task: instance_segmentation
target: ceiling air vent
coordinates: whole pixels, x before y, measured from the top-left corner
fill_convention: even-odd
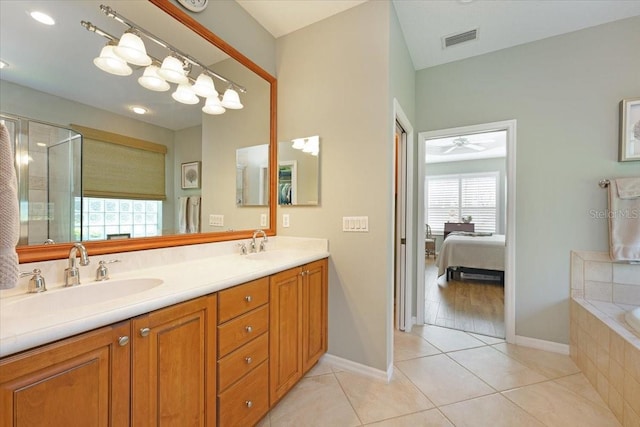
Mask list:
[[[446,48],[463,43],[475,40],[478,38],[478,28],[460,33],[455,34],[448,36],[442,37],[443,48]]]

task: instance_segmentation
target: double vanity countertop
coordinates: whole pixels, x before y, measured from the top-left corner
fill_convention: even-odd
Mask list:
[[[243,255],[229,242],[208,245],[209,255],[179,262],[180,254],[174,258],[178,262],[161,264],[163,256],[156,257],[152,266],[116,274],[120,263],[109,266],[112,273],[110,280],[95,282],[89,272],[82,277],[82,284],[74,287],[50,286],[48,291],[38,294],[21,293],[13,295],[0,294],[0,358],[5,356],[130,318],[188,300],[321,259],[329,256],[327,240],[321,239],[301,239],[297,246],[295,238],[280,238],[276,247],[268,247],[265,252]],[[199,245],[181,248],[171,248],[175,251],[185,250],[193,252]],[[137,253],[133,252],[119,255],[133,259]],[[169,255],[165,248],[164,259]]]

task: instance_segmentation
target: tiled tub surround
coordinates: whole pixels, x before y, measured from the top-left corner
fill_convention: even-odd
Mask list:
[[[640,305],[640,265],[612,263],[607,253],[571,252],[571,290],[572,296],[570,310],[570,353],[572,358],[604,400],[621,423],[625,426],[640,426],[640,334],[634,333],[624,319],[625,312]]]
[[[142,278],[156,278],[164,281],[160,286],[130,296],[66,310],[58,310],[54,307],[36,316],[7,316],[5,307],[15,301],[27,298],[37,298],[41,294],[26,294],[29,277],[21,279],[18,288],[0,291],[0,357],[136,316],[151,311],[214,292],[329,256],[327,240],[283,237],[270,237],[266,251],[283,254],[275,259],[250,259],[240,254],[237,241],[185,246],[96,256],[89,254],[91,262],[89,266],[80,267],[81,286],[88,286],[94,282],[96,269],[100,260],[118,259],[122,262],[109,265],[111,280]],[[63,291],[63,270],[67,267],[68,259],[20,265],[21,271],[29,271],[38,267],[46,279],[48,293]],[[108,281],[100,285],[108,286]]]

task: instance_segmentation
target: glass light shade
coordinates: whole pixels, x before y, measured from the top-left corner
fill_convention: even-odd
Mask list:
[[[126,61],[132,64],[140,66],[148,66],[153,62],[146,52],[146,49],[142,40],[138,35],[132,32],[125,32],[120,39],[118,44],[114,49],[115,54],[119,56]]]
[[[137,79],[140,85],[149,90],[161,92],[166,91],[170,89],[170,85],[162,78],[158,74],[158,67],[154,65],[149,65],[145,70],[142,76]]]
[[[188,83],[188,79],[182,63],[179,59],[173,56],[167,56],[163,61],[161,66],[158,71],[158,75],[167,81],[173,83],[184,84]]]
[[[223,114],[226,110],[222,105],[217,95],[207,98],[205,105],[202,109],[202,111],[208,114],[215,115]]]
[[[184,104],[197,104],[199,101],[199,99],[194,92],[192,88],[189,84],[179,84],[175,92],[172,94],[172,98],[177,101]]]
[[[125,61],[116,55],[113,50],[114,46],[109,44],[102,48],[100,56],[94,59],[94,64],[102,70],[108,73],[120,76],[127,76],[132,74],[132,70]]]
[[[221,102],[222,106],[229,109],[241,109],[244,107],[240,102],[239,96],[237,92],[231,88],[228,88],[225,92],[223,98]]]
[[[203,73],[198,76],[196,81],[193,86],[193,89],[196,94],[204,98],[217,97],[218,93],[215,88],[213,80],[209,75]]]

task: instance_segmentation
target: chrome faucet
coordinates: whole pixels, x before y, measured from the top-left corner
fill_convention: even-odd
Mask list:
[[[260,253],[266,249],[265,245],[268,240],[266,233],[262,230],[258,228],[253,234],[252,240],[250,246],[250,252],[254,253],[257,252],[256,247],[256,237],[260,234],[262,235],[263,239],[260,243],[259,248]]]
[[[80,284],[80,279],[79,270],[76,264],[76,258],[79,251],[80,259],[80,265],[85,266],[89,265],[89,258],[86,249],[83,244],[78,242],[74,244],[71,248],[69,254],[69,262],[68,267],[64,271],[64,286],[66,287],[78,285]]]

